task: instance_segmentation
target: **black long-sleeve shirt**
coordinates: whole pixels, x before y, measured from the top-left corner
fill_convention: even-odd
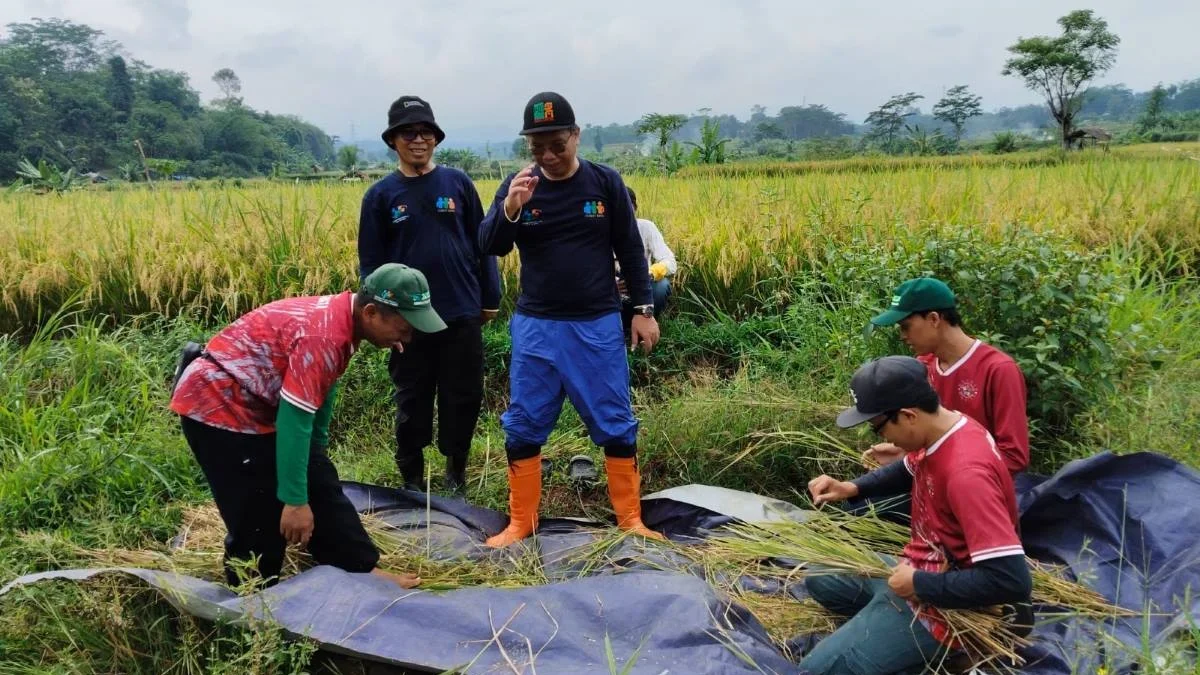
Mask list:
[[[430,172],[417,177],[406,177],[397,170],[372,185],[362,199],[358,238],[359,270],[362,279],[384,263],[398,262],[420,270],[428,281],[433,307],[444,320],[478,317],[482,309],[499,309],[501,287],[496,258],[485,253],[479,246],[479,225],[483,216],[483,207],[477,190],[467,174],[451,167],[437,166]]]
[[[998,604],[1029,601],[1032,590],[1032,577],[1024,555],[1013,555],[985,560],[965,569],[952,569],[943,573],[917,571],[914,576],[914,585],[917,597],[931,605],[948,609],[981,607]],[[903,461],[898,461],[866,474],[852,481],[859,488],[859,497],[867,499],[888,496],[911,491],[914,478]]]
[[[502,257],[516,247],[519,253],[521,293],[517,302],[518,313],[550,319],[589,320],[621,309],[614,276],[613,255],[617,257],[634,305],[652,304],[649,273],[644,256],[644,249],[628,193],[619,174],[609,167],[581,159],[579,168],[570,178],[549,181],[536,167],[532,175],[540,177],[531,198],[513,223],[508,219],[503,206],[513,175],[503,181],[481,226],[481,249]]]

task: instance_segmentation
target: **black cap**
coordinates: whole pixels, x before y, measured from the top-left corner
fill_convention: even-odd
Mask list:
[[[397,128],[422,123],[428,124],[434,131],[436,139],[439,144],[444,140],[445,134],[435,122],[433,111],[427,102],[417,96],[402,96],[392,103],[388,112],[388,127],[382,132],[381,137],[385,144],[393,148],[391,138]]]
[[[912,407],[935,393],[929,382],[926,367],[915,358],[903,356],[888,356],[870,362],[859,368],[852,377],[850,386],[855,405],[842,411],[837,418],[837,426],[844,428],[856,426],[877,416],[904,408]]]
[[[554,92],[542,92],[533,96],[525,106],[523,125],[520,135],[525,135],[573,128],[576,124],[574,112],[568,101],[560,95]]]

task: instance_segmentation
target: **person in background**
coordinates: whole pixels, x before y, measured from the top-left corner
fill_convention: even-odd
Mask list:
[[[1029,467],[1030,451],[1024,375],[1013,358],[1002,351],[967,334],[957,307],[956,296],[947,284],[937,278],[923,277],[906,281],[895,290],[889,308],[871,319],[872,325],[881,327],[897,325],[902,339],[926,368],[931,385],[947,408],[966,414],[987,429],[994,439],[1007,468],[1016,480]],[[886,466],[899,460],[905,454],[899,447],[885,442],[873,446],[863,453],[864,462]],[[910,510],[907,494],[881,495],[875,502],[881,507],[881,514],[895,519]],[[852,502],[852,511],[867,507],[862,501]]]
[[[675,255],[669,247],[654,221],[638,217],[637,224],[645,252],[646,263],[651,276],[651,287],[655,316],[661,318],[664,314],[671,291],[671,277],[677,273],[677,263]],[[634,311],[618,262],[614,259],[618,289],[622,299],[622,313],[627,335]],[[627,185],[627,190],[636,215],[638,205],[636,191]]]

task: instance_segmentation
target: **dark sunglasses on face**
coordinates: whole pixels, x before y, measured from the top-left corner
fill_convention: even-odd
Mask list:
[[[539,157],[543,155],[547,149],[553,154],[560,155],[567,151],[567,139],[562,139],[551,142],[548,146],[543,146],[539,144],[530,144],[529,149],[533,157]]]
[[[432,129],[402,129],[397,132],[397,136],[406,142],[413,142],[418,136],[425,141],[435,141],[436,135]]]
[[[871,425],[873,433],[879,436],[882,436],[882,432],[888,423],[896,421],[900,411],[896,410],[884,414],[884,418],[877,424],[873,424]]]

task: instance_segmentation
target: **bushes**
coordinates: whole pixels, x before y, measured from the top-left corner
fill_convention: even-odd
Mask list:
[[[904,280],[919,276],[935,276],[948,282],[958,297],[966,331],[1012,354],[1024,373],[1029,391],[1028,407],[1036,444],[1078,438],[1077,416],[1111,392],[1119,371],[1134,354],[1113,352],[1110,319],[1111,307],[1118,301],[1117,282],[1104,253],[1081,250],[1067,238],[1011,226],[997,239],[979,237],[969,228],[945,228],[938,237],[898,239],[887,250],[861,241],[845,247],[829,247],[815,272],[825,285],[824,297],[834,297],[870,308],[882,308],[891,291]],[[893,332],[877,343],[872,354],[906,353]]]

